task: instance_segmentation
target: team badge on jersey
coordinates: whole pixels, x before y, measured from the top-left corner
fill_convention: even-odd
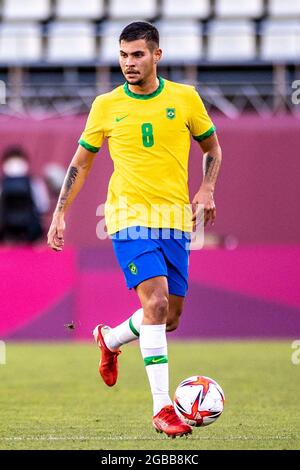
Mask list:
[[[176,115],[175,110],[175,108],[167,108],[166,110],[166,114],[168,119],[174,119]]]
[[[138,272],[136,265],[133,262],[129,264],[128,267],[133,275],[136,275]]]

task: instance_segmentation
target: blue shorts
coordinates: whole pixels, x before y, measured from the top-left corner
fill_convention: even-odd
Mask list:
[[[125,277],[127,287],[131,289],[135,287],[145,280],[158,276],[167,276],[169,294],[185,297],[188,287],[188,269],[190,248],[190,233],[174,229],[150,228],[137,226],[124,229],[111,235],[114,250]]]

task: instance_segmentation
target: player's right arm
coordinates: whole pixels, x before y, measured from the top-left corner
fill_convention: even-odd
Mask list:
[[[48,246],[56,251],[62,251],[64,243],[64,236],[65,224],[64,217],[67,210],[79,192],[87,177],[92,166],[96,153],[90,151],[80,145],[79,146],[69,166],[63,183],[50,227],[48,233]]]

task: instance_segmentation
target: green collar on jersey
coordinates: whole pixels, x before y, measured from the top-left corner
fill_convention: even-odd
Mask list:
[[[155,97],[160,94],[164,87],[164,82],[163,78],[159,77],[158,76],[159,81],[159,85],[157,89],[153,92],[149,94],[137,94],[129,90],[128,82],[127,81],[124,85],[124,90],[127,95],[133,98],[143,100],[150,99]]]

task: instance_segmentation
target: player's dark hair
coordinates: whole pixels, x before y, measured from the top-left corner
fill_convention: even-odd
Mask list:
[[[27,154],[23,148],[19,146],[11,146],[7,148],[6,148],[3,153],[2,156],[2,162],[4,162],[10,158],[13,157],[18,157],[28,161],[29,159]]]
[[[143,39],[147,42],[149,48],[152,49],[159,47],[159,33],[156,27],[149,22],[141,21],[137,21],[131,23],[124,28],[120,35],[119,40],[119,44],[122,40],[128,42]]]

